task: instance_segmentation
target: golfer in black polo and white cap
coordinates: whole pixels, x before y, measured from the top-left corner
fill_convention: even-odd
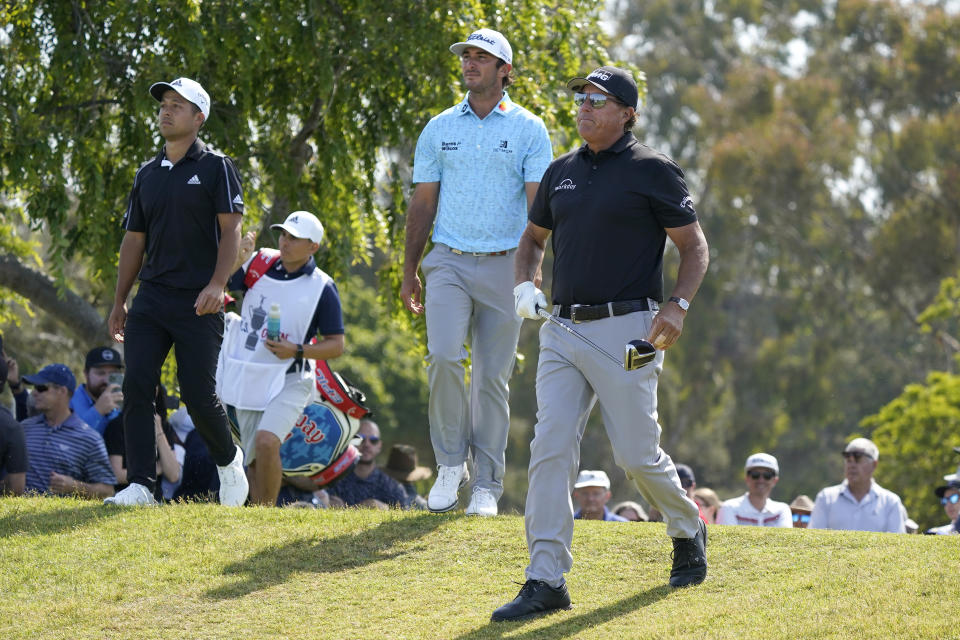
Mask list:
[[[104,502],[121,506],[152,505],[156,474],[155,399],[161,368],[171,348],[175,351],[181,396],[219,471],[221,504],[232,506],[244,505],[248,492],[242,452],[233,442],[225,413],[215,393],[215,370],[223,333],[223,290],[237,256],[244,203],[239,175],[232,159],[207,147],[197,136],[210,115],[211,99],[203,87],[192,79],[181,77],[169,82],[155,82],[148,91],[159,103],[156,125],[165,143],[154,158],[142,165],[135,176],[123,222],[125,233],[120,247],[115,301],[107,323],[113,338],[125,343],[126,373],[123,384],[123,415],[129,486]],[[127,299],[137,278],[141,282],[128,314]]]
[[[538,411],[531,451],[525,521],[530,560],[525,572],[527,580],[516,599],[493,612],[493,620],[513,620],[570,606],[564,575],[572,566],[571,546],[574,519],[569,496],[578,467],[580,441],[592,407],[597,402],[617,461],[647,501],[662,513],[674,547],[671,586],[695,585],[706,578],[706,529],[698,515],[697,505],[686,495],[670,456],[661,449],[657,407],[657,384],[666,350],[678,340],[691,301],[709,265],[707,245],[680,169],[670,158],[638,142],[631,132],[639,96],[636,83],[629,71],[606,65],[568,83],[577,111],[577,128],[586,145],[555,160],[546,171],[532,205],[515,260],[515,308],[520,317],[538,319],[537,307],[547,307],[547,298],[533,283],[552,233],[553,260],[552,314],[609,352],[622,351],[627,343],[642,336],[660,349],[652,362],[636,370],[626,370],[552,322],[540,328],[540,353],[536,383]],[[669,235],[681,255],[675,284],[666,304],[662,277],[664,244]]]

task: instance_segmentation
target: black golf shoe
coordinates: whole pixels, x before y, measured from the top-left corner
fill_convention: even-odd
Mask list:
[[[523,586],[515,599],[495,610],[491,616],[491,621],[512,621],[525,619],[537,615],[571,608],[571,602],[565,583],[558,588],[554,588],[539,580],[528,580]]]
[[[705,550],[707,542],[707,533],[706,526],[702,519],[699,519],[699,531],[694,538],[673,538],[673,564],[669,584],[674,587],[682,587],[699,584],[705,579],[707,572],[707,562]]]

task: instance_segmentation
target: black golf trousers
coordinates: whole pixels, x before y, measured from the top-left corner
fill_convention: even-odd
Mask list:
[[[124,401],[123,413],[128,479],[153,490],[156,480],[156,449],[154,419],[154,401],[162,366],[172,346],[175,351],[181,399],[186,406],[198,432],[206,443],[211,457],[218,466],[225,466],[233,460],[236,451],[223,407],[215,393],[215,376],[218,357],[223,335],[223,312],[197,316],[193,305],[200,291],[172,288],[143,281],[128,314],[124,331],[126,373],[123,384]]]

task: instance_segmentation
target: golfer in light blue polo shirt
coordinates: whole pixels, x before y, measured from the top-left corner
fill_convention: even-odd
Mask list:
[[[511,83],[512,49],[502,33],[482,28],[449,48],[459,57],[467,94],[461,102],[433,118],[422,131],[416,148],[413,181],[416,185],[407,212],[405,262],[401,298],[412,314],[426,313],[430,397],[428,412],[432,444],[439,467],[436,481],[428,496],[428,508],[437,513],[456,508],[459,489],[468,482],[467,461],[473,460],[475,479],[467,514],[493,517],[501,494],[509,420],[508,381],[513,368],[521,320],[513,308],[513,255],[527,221],[527,211],[553,153],[543,120],[511,101],[504,89]],[[468,393],[464,379],[467,333],[471,336],[471,387]],[[434,247],[420,264],[431,228]],[[417,271],[419,264],[426,279],[426,297]]]

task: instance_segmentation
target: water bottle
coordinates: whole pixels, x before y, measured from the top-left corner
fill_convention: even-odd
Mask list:
[[[269,340],[276,341],[280,340],[281,333],[280,332],[280,307],[278,303],[272,303],[267,316],[267,337]]]

